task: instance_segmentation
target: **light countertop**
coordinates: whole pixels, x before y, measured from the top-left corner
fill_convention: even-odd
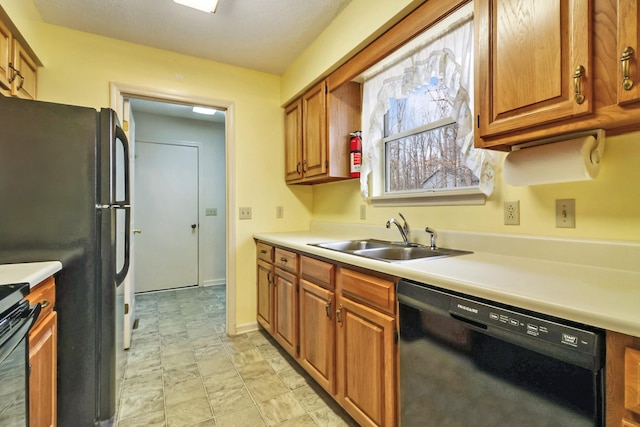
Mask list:
[[[348,264],[515,306],[598,327],[640,337],[640,244],[633,242],[621,242],[543,238],[525,236],[483,235],[479,233],[440,232],[441,247],[472,250],[472,254],[445,258],[417,260],[390,263],[316,247],[308,244],[350,239],[394,237],[385,240],[398,240],[398,236],[387,234],[372,235],[371,230],[347,230],[343,227],[319,226],[309,231],[255,234],[255,238],[265,242]]]
[[[0,264],[0,285],[18,283],[29,283],[31,288],[62,269],[62,263],[58,261],[47,261],[45,262],[33,262],[27,263],[5,264]]]

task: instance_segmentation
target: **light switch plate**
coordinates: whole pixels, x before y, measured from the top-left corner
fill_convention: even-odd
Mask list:
[[[556,202],[556,227],[561,228],[575,228],[575,199],[557,199]]]
[[[252,211],[251,207],[240,207],[239,210],[239,218],[240,220],[244,220],[251,219],[252,217]]]
[[[206,208],[205,211],[205,216],[217,216],[217,208]]]

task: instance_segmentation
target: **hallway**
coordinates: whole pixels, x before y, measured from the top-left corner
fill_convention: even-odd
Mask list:
[[[265,426],[353,426],[357,425],[271,338],[259,331],[231,337],[225,335],[225,286],[210,286],[136,295],[138,324],[133,334],[131,348],[128,352],[116,427],[168,426],[172,427],[185,426],[201,427],[222,426],[252,427]]]

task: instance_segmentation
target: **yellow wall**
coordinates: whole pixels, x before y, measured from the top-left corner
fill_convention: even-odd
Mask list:
[[[255,322],[256,293],[255,288],[255,248],[252,237],[257,232],[307,229],[310,220],[312,201],[312,188],[286,187],[283,177],[284,164],[283,119],[280,103],[280,77],[245,69],[66,29],[44,23],[30,0],[0,0],[0,4],[25,37],[45,66],[39,70],[38,97],[44,101],[90,106],[96,108],[109,106],[109,83],[114,82],[170,91],[176,95],[214,98],[233,102],[235,109],[235,150],[236,162],[228,172],[236,184],[236,205],[227,207],[234,217],[239,206],[252,206],[253,220],[237,221],[236,250],[237,306],[236,320],[238,325]],[[284,206],[284,219],[276,219],[277,205]]]
[[[367,205],[367,220],[360,221],[360,204],[366,204],[359,195],[359,183],[355,181],[316,185],[313,191],[313,220],[353,223],[382,224],[401,210],[416,230],[427,225],[436,229],[450,229],[551,236],[607,239],[640,240],[640,132],[607,139],[602,168],[600,176],[595,181],[526,187],[511,187],[503,184],[501,173],[497,175],[495,191],[484,206],[378,208]],[[407,0],[395,2],[380,0],[353,0],[338,18],[285,72],[282,83],[283,103],[292,95],[305,88],[309,82],[332,68],[333,64],[353,50],[369,34],[377,34],[386,17],[396,16],[404,8],[416,4]],[[555,229],[555,199],[572,198],[576,200],[576,229]],[[503,201],[520,200],[521,226],[503,226]]]

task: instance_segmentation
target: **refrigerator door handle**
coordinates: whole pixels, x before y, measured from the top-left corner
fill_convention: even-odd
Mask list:
[[[115,133],[114,144],[112,154],[112,166],[114,170],[112,172],[113,181],[111,185],[114,196],[114,204],[120,206],[130,206],[130,175],[129,154],[130,152],[128,139],[125,132],[117,123],[115,126]],[[123,169],[124,175],[124,200],[117,200],[115,193],[116,166],[115,155],[116,150],[115,145],[115,139],[120,139],[123,147],[124,161]]]
[[[120,271],[116,272],[115,278],[116,282],[116,286],[122,284],[128,272],[129,268],[130,260],[131,218],[131,208],[128,206],[119,206],[114,208],[117,210],[120,209],[125,209],[125,219],[124,242],[124,256],[123,265]]]

